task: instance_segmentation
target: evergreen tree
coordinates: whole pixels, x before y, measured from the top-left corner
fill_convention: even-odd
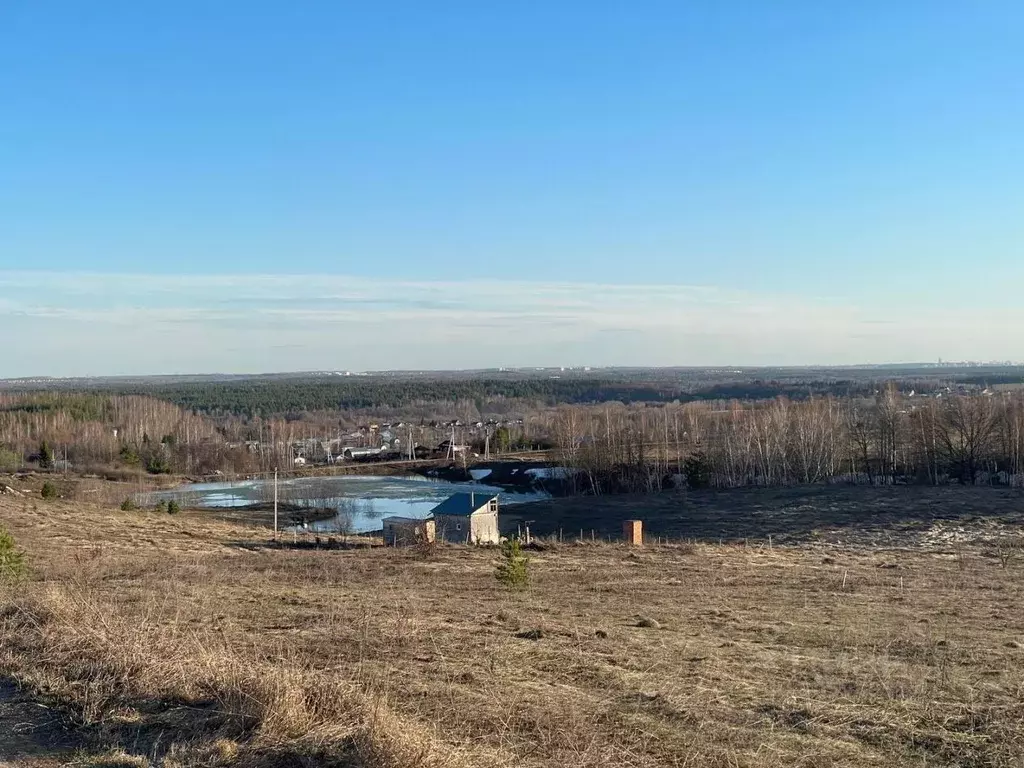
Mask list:
[[[0,528],[0,580],[16,579],[24,575],[26,568],[24,560],[24,553],[16,549],[13,537],[6,529]]]
[[[711,478],[710,464],[706,456],[703,452],[698,451],[689,456],[684,462],[683,466],[687,487],[691,490],[698,490],[706,488],[710,486]]]
[[[516,589],[525,587],[529,582],[528,565],[529,559],[523,553],[519,539],[511,539],[504,542],[501,547],[501,559],[496,569],[495,575],[498,581],[511,588]]]
[[[40,446],[39,451],[39,465],[41,469],[48,469],[54,467],[54,451],[46,441],[43,441]]]

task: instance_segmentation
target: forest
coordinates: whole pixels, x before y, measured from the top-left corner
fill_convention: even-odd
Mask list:
[[[827,395],[850,397],[870,396],[892,381],[903,391],[932,392],[947,389],[971,389],[1024,383],[1024,366],[901,366],[826,368],[754,368],[550,369],[470,372],[397,372],[362,375],[286,374],[244,376],[161,377],[19,381],[0,382],[0,391],[47,391],[146,396],[164,400],[194,412],[216,416],[301,419],[304,414],[329,411],[348,412],[367,410],[396,412],[426,406],[452,407],[456,403],[473,402],[481,413],[496,404],[514,402],[526,407],[614,402],[631,403],[662,403],[731,400],[763,400],[781,396],[796,400]]]
[[[192,383],[151,387],[146,385],[117,390],[122,394],[150,395],[202,413],[297,418],[302,412],[382,409],[396,411],[426,404],[473,401],[481,412],[491,402],[518,401],[533,406],[614,402],[633,403],[660,403],[727,400],[758,400],[782,396],[794,399],[825,395],[848,396],[871,395],[888,381],[897,380],[901,388],[924,390],[950,386],[991,386],[1024,381],[1024,368],[938,369],[908,368],[895,371],[872,369],[754,369],[727,371],[712,369],[654,369],[495,374],[430,376],[392,375],[282,379],[259,378],[223,383]]]
[[[1024,390],[1002,391],[986,390],[927,397],[901,392],[894,383],[869,398],[812,397],[798,402],[781,397],[759,402],[690,403],[649,408],[564,406],[557,410],[550,427],[562,464],[571,469],[580,491],[593,493],[648,492],[683,483],[694,489],[709,487],[781,486],[812,483],[897,484],[993,484],[1022,486],[1024,478]]]
[[[374,422],[405,420],[401,435],[421,445],[435,445],[454,419],[460,422],[458,438],[482,452],[488,427],[473,429],[472,424],[495,423],[490,449],[557,444],[560,462],[570,468],[574,492],[654,491],[681,482],[695,488],[830,482],[882,483],[1019,482],[1024,396],[1019,369],[917,369],[895,371],[872,369],[755,369],[726,372],[690,369],[427,376],[269,377],[221,381],[95,382],[81,392],[64,387],[0,391],[0,470],[34,467],[123,476],[170,473],[193,476],[250,474],[292,464],[297,445],[339,438]]]

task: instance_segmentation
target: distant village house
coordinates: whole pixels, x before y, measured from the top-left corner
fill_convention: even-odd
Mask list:
[[[429,518],[387,517],[382,520],[382,534],[385,545],[394,546],[412,545],[417,543],[440,541],[456,544],[496,544],[500,542],[498,522],[498,495],[468,493],[457,493],[434,508]]]
[[[432,514],[438,539],[450,543],[497,544],[500,540],[498,525],[498,496],[472,493],[457,493],[433,509]]]

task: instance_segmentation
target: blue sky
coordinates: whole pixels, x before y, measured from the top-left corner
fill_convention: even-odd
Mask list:
[[[788,364],[970,358],[1024,358],[1024,45],[1024,5],[1003,0],[988,2],[624,2],[414,3],[260,2],[90,3],[11,0],[0,5],[0,331],[9,341],[0,376],[564,364]]]

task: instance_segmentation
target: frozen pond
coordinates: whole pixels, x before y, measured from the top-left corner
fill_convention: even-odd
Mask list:
[[[480,482],[455,483],[416,476],[338,476],[334,477],[305,477],[278,481],[279,501],[290,510],[282,513],[285,520],[296,514],[293,510],[295,504],[317,512],[332,511],[336,514],[331,519],[308,523],[310,529],[327,532],[360,532],[380,530],[382,518],[390,516],[425,518],[435,506],[456,492],[473,492],[483,494],[498,494],[503,505],[542,500],[550,497],[542,492],[511,492]],[[139,502],[147,506],[159,500],[176,499],[184,506],[204,508],[242,507],[273,501],[273,481],[254,481],[207,483],[183,486],[170,491],[156,492],[142,496]]]

